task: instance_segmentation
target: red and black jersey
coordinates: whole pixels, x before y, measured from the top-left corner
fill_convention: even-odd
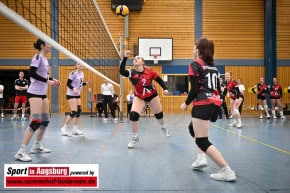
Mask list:
[[[198,91],[194,100],[193,101],[193,105],[197,106],[198,105],[203,105],[214,104],[220,106],[222,101],[221,102],[220,95],[218,89],[219,76],[219,72],[216,66],[211,66],[207,64],[204,63],[202,59],[197,59],[189,65],[189,76],[194,76],[198,78]]]
[[[132,84],[133,84],[134,88],[134,95],[142,99],[145,99],[157,93],[157,92],[156,88],[152,85],[152,80],[154,80],[158,82],[161,87],[165,90],[167,90],[167,88],[164,82],[157,73],[149,68],[145,67],[143,72],[138,72],[134,69],[128,70],[125,69],[127,58],[123,58],[123,59],[120,65],[120,74],[126,77],[129,77]]]
[[[238,93],[236,88],[237,86],[238,85],[236,81],[232,80],[230,80],[227,84],[227,89],[229,92],[231,100],[232,99],[234,99],[238,98]]]
[[[142,72],[137,72],[135,69],[131,70],[130,71],[130,75],[129,77],[134,87],[134,95],[140,97],[138,98],[144,99],[151,96],[157,92],[156,88],[152,85],[152,80],[156,80],[158,78],[158,74],[150,69],[146,67],[144,67],[144,71]]]
[[[260,83],[256,85],[258,93],[258,95],[262,96],[266,96],[266,93],[268,89],[267,84],[263,83],[265,84],[260,84]]]
[[[278,84],[274,85],[269,85],[270,91],[270,96],[274,98],[282,98],[282,87]]]

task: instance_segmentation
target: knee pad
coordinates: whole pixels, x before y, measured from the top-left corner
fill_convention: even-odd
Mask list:
[[[232,114],[233,115],[238,115],[239,114],[239,110],[237,109],[233,109]]]
[[[32,118],[30,125],[29,125],[32,130],[32,131],[36,131],[41,126],[42,120],[40,115],[38,114],[34,114],[33,113]]]
[[[133,121],[138,121],[139,120],[139,116],[140,116],[137,112],[133,111],[131,111],[130,114],[130,120]]]
[[[48,125],[50,121],[49,116],[49,114],[47,113],[43,113],[42,116],[41,128],[40,126],[41,129],[46,129],[46,128]]]
[[[80,117],[81,109],[81,105],[78,105],[77,108],[76,116],[74,117]]]
[[[193,138],[195,138],[194,127],[193,129],[192,121],[191,121],[188,127],[189,131],[189,132]]]
[[[209,142],[208,137],[204,137],[200,138],[196,138],[196,143],[199,148],[203,151],[206,152],[207,150],[212,144]]]
[[[71,111],[69,115],[72,119],[73,118],[76,116],[77,112],[75,111]]]
[[[153,115],[157,118],[155,119],[162,119],[163,117],[163,112],[162,111],[159,113]]]
[[[262,110],[263,109],[261,104],[260,106],[259,104],[258,109],[258,110]]]

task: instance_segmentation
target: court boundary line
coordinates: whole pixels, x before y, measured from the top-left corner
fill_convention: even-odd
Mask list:
[[[269,148],[280,152],[286,154],[290,155],[290,151],[289,151],[285,149],[279,148],[274,146],[258,140],[254,138],[241,134],[237,133],[226,128],[218,125],[216,124],[211,124],[215,127],[229,133],[247,140],[264,146]]]

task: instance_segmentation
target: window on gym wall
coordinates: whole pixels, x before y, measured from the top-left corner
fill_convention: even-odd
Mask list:
[[[166,74],[164,75],[163,76],[164,80],[168,88],[169,92],[169,96],[185,96],[188,94],[189,88],[188,75],[174,75]]]

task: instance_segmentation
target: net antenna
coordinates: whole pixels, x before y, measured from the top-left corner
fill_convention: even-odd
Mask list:
[[[82,9],[69,9],[72,8],[79,8],[80,4],[81,3],[92,11],[93,9],[95,13],[83,13],[85,14],[89,14],[99,18],[96,14],[100,14],[96,1],[75,1],[65,4],[69,1],[59,0],[60,7],[59,12],[59,20],[57,21],[59,25],[59,30],[63,33],[59,34],[60,44],[47,35],[51,29],[42,29],[42,26],[49,26],[49,23],[40,23],[43,21],[38,16],[39,12],[33,12],[35,7],[29,10],[29,5],[40,5],[45,10],[42,10],[44,14],[51,14],[50,10],[46,9],[46,7],[40,4],[47,1],[36,1],[32,4],[28,1],[6,1],[7,5],[0,1],[0,13],[37,37],[48,43],[54,48],[76,62],[81,64],[90,71],[115,85],[119,87],[118,81],[119,77],[118,69],[118,65],[121,58],[115,46],[113,47],[112,37],[108,38],[106,37],[110,36],[102,17],[102,21],[97,24],[108,32],[102,34],[103,36],[97,43],[106,38],[106,42],[102,43],[105,50],[104,44],[112,46],[106,50],[112,50],[115,52],[110,56],[107,52],[101,53],[104,55],[95,55],[99,53],[97,51],[91,48],[84,48],[92,41],[88,38],[93,38],[96,40],[97,34],[93,37],[91,37],[85,34],[85,36],[80,36],[81,32],[75,34],[71,31],[65,31],[71,27],[76,30],[82,30],[84,27],[84,22],[80,22],[83,18],[67,20],[70,19],[63,16],[68,15],[74,17],[75,15],[69,13],[72,11],[77,11]],[[102,72],[97,70],[82,59],[86,59],[93,64],[100,65],[104,68]],[[15,5],[15,4],[24,3],[19,6],[22,9],[18,11],[16,5],[16,11],[9,7]],[[111,73],[112,69],[107,68],[108,64],[118,64],[114,66],[114,74]],[[24,8],[29,13],[22,16],[17,13],[18,12],[21,14]],[[86,30],[90,32],[95,31],[96,27],[91,29],[89,25]],[[38,22],[30,20],[30,16],[35,17]],[[82,17],[81,11],[76,17]],[[102,60],[94,60],[94,58],[102,58]],[[67,8],[68,4],[70,6],[76,6]],[[94,22],[94,20],[90,20],[90,22]],[[96,49],[96,45],[92,45]],[[83,16],[87,18],[87,15]],[[71,25],[68,27],[65,25]]]

